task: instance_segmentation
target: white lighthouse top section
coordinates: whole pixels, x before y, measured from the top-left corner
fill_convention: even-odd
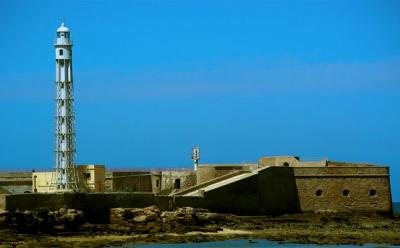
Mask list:
[[[57,32],[69,32],[69,30],[65,25],[63,21],[61,24],[61,25],[57,30]]]
[[[62,22],[60,27],[57,30],[57,34],[55,42],[55,46],[72,46],[72,41],[70,37],[70,30],[65,26],[64,22]]]

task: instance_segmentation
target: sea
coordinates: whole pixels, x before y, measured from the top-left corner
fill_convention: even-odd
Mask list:
[[[229,240],[213,242],[193,243],[186,243],[154,244],[131,244],[123,247],[130,248],[243,248],[270,248],[268,247],[275,248],[322,248],[320,247],[329,248],[359,248],[361,245],[327,245],[305,244],[301,244],[281,242],[271,241],[263,239],[240,239],[236,240]],[[365,244],[361,247],[368,248],[395,248],[400,246],[394,246],[382,244]],[[400,202],[394,202],[393,207],[394,213],[400,214]]]
[[[357,245],[328,245],[306,244],[284,243],[282,242],[270,241],[262,239],[241,239],[237,240],[230,240],[214,242],[192,243],[168,244],[154,244],[138,245],[132,244],[124,247],[131,248],[270,248],[268,247],[275,248],[322,248],[320,247],[329,248],[357,248],[361,247],[366,248],[394,248],[399,246],[382,245],[378,244],[364,244],[363,246]]]

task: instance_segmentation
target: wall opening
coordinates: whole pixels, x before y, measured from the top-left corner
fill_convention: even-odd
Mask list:
[[[284,162],[283,165],[285,167],[289,167],[289,163],[288,162]]]
[[[376,194],[376,190],[375,189],[371,189],[369,192],[369,196],[375,196]]]
[[[63,50],[61,48],[59,51],[59,55],[62,56],[63,54]]]
[[[83,173],[85,180],[90,180],[91,176],[91,173],[89,172],[85,172]]]
[[[159,182],[158,178],[156,181],[156,187],[158,188],[160,183]]]
[[[344,190],[343,190],[342,194],[343,192],[343,196],[349,196],[350,191],[346,189]]]
[[[320,190],[317,190],[315,194],[317,195],[315,196],[319,196],[317,197],[322,196],[322,190],[318,189]]]
[[[174,186],[175,189],[180,189],[180,179],[175,179]]]

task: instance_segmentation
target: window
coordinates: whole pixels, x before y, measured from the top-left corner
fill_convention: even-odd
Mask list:
[[[285,162],[284,161],[283,166],[288,167],[289,167],[289,163],[287,162]]]
[[[159,185],[159,180],[157,178],[156,182],[156,186],[158,189]]]
[[[320,190],[317,190],[315,194],[317,195],[315,196],[319,196],[317,197],[322,196],[322,190],[318,189]]]
[[[371,189],[369,192],[369,196],[375,196],[376,194],[376,190],[375,189]]]
[[[85,180],[90,180],[91,176],[91,173],[89,172],[85,172],[83,173]]]
[[[62,56],[63,54],[63,50],[61,48],[59,51],[59,55]]]
[[[180,179],[175,179],[174,188],[176,189],[180,189]]]
[[[349,196],[350,191],[346,189],[343,191],[343,196]]]

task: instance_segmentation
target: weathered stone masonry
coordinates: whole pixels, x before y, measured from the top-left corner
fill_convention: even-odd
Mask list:
[[[217,165],[199,166],[198,171],[200,176],[204,182],[196,184],[196,177],[193,171],[164,171],[159,174],[151,173],[138,177],[134,175],[116,174],[116,183],[121,181],[121,187],[132,184],[139,189],[150,193],[136,193],[128,192],[112,193],[28,194],[3,195],[0,199],[0,207],[9,210],[29,210],[42,207],[56,209],[63,207],[83,210],[90,216],[102,215],[106,217],[110,208],[122,207],[131,208],[155,205],[162,209],[171,209],[188,206],[199,208],[206,208],[218,212],[243,214],[247,215],[295,213],[304,212],[341,212],[345,211],[360,212],[370,212],[386,214],[392,214],[392,204],[389,172],[389,168],[363,164],[325,161],[309,162],[302,162],[296,157],[278,157],[274,158],[261,158],[259,164],[237,165]],[[159,195],[155,192],[154,185],[156,190],[176,188],[168,195]],[[175,187],[178,178],[180,185]]]
[[[392,207],[389,178],[389,167],[327,167],[323,168],[294,168],[298,195],[302,212],[317,211],[367,211],[388,212],[392,212]]]

